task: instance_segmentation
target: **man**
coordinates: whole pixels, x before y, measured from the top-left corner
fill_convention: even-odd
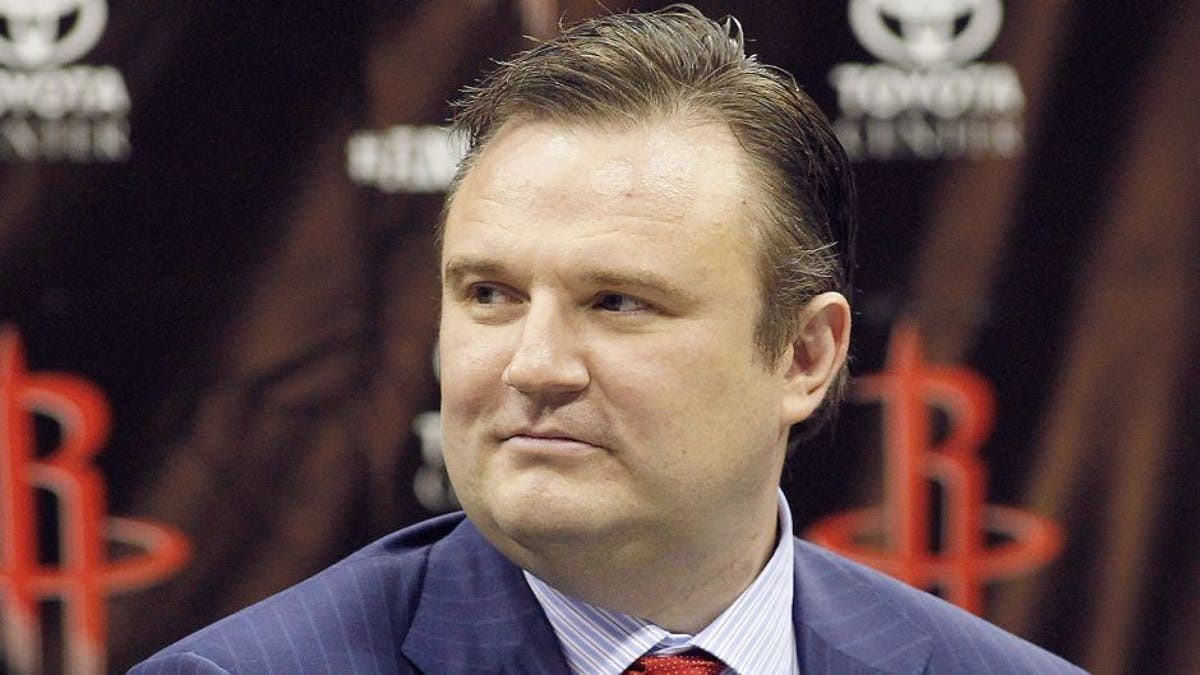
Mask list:
[[[580,25],[503,65],[465,98],[456,122],[472,142],[449,197],[440,240],[443,293],[440,344],[443,438],[447,468],[465,510],[393,534],[297,586],[218,623],[152,657],[134,672],[624,673],[1078,673],[1061,660],[931,596],[796,540],[778,483],[789,447],[827,422],[843,386],[850,322],[845,261],[852,235],[853,188],[848,161],[819,111],[787,76],[745,57],[738,25],[710,21],[688,6],[656,13],[615,15]]]

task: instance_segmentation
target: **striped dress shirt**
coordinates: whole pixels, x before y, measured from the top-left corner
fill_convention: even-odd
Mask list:
[[[779,534],[777,545],[768,563],[748,588],[715,620],[695,635],[675,634],[642,619],[592,605],[558,591],[528,572],[525,577],[562,645],[567,663],[575,675],[619,675],[639,657],[645,654],[677,654],[697,647],[715,656],[727,665],[724,675],[799,674],[792,615],[794,555],[790,509],[784,495],[779,491]]]

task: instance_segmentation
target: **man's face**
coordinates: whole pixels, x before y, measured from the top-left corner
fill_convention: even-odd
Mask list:
[[[713,124],[665,124],[619,130],[527,120],[509,123],[500,131],[461,185],[447,217],[442,255],[443,301],[440,333],[443,439],[449,474],[467,514],[509,556],[550,546],[601,546],[612,555],[650,558],[664,536],[689,538],[747,523],[766,509],[771,519],[789,422],[780,410],[790,352],[768,370],[756,350],[754,331],[760,308],[757,255],[745,222],[750,191],[740,148],[727,128]]]

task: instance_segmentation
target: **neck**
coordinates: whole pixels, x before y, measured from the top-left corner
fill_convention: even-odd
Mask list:
[[[765,566],[776,546],[778,533],[777,501],[773,492],[761,507],[754,509],[754,520],[725,528],[713,523],[697,537],[687,538],[674,531],[646,545],[624,542],[614,545],[597,546],[562,545],[510,556],[533,574],[561,591],[593,604],[644,619],[671,632],[689,634],[698,633],[724,611],[750,585]]]

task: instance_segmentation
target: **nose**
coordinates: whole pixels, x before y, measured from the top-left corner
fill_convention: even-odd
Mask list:
[[[509,362],[503,372],[503,380],[505,384],[525,394],[565,394],[581,391],[590,383],[590,374],[583,358],[578,334],[569,317],[551,300],[540,302],[533,300],[525,316]]]

